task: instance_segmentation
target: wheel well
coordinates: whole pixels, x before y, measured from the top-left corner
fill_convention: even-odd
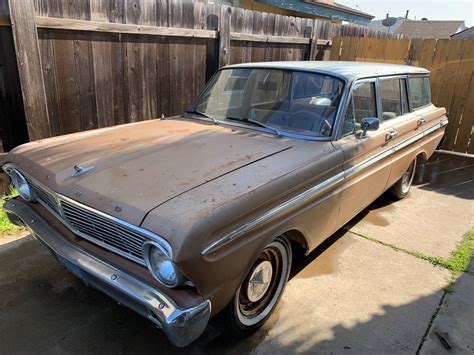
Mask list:
[[[421,159],[426,161],[427,159],[428,161],[428,154],[424,151],[420,152],[416,157],[417,158],[421,158]]]
[[[306,239],[302,232],[298,230],[290,230],[283,234],[287,236],[290,241],[293,255],[294,254],[306,254],[308,251],[308,244]]]

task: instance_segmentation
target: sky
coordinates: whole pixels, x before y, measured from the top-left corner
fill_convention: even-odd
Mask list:
[[[378,0],[336,0],[338,3],[355,8],[375,16],[375,19],[381,19],[385,18],[388,12],[392,17],[405,16],[406,10],[409,10],[409,18],[419,20],[423,17],[427,17],[430,20],[464,20],[467,27],[474,26],[474,0],[417,0]]]

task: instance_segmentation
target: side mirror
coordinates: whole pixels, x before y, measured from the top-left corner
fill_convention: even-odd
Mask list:
[[[379,119],[375,117],[369,117],[361,119],[361,123],[362,133],[361,138],[363,138],[367,136],[367,131],[374,131],[379,129],[380,123]]]

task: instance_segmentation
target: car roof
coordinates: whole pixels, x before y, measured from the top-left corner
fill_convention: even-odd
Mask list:
[[[349,81],[357,79],[378,76],[385,76],[405,74],[429,74],[429,71],[423,68],[405,65],[365,62],[335,61],[277,61],[273,62],[268,62],[246,63],[230,65],[224,68],[267,68],[274,69],[297,70],[316,72],[330,74],[345,78]]]

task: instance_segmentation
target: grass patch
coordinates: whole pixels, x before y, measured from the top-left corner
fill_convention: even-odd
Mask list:
[[[427,261],[435,265],[448,269],[453,272],[453,278],[447,288],[450,289],[454,277],[460,273],[469,271],[469,264],[474,252],[474,231],[470,231],[465,234],[462,240],[458,245],[456,249],[451,253],[451,257],[447,259],[440,257],[427,255],[419,252],[405,249],[392,244],[383,242],[374,238],[355,233],[354,234],[366,239],[391,248],[391,249],[402,252]]]
[[[451,294],[454,290],[453,285],[457,277],[460,273],[469,271],[470,261],[474,254],[474,231],[469,231],[464,235],[462,240],[458,245],[456,249],[451,253],[451,257],[447,259],[435,256],[431,256],[415,251],[408,250],[389,243],[384,242],[371,237],[365,236],[357,233],[351,232],[363,238],[390,248],[396,251],[402,252],[407,254],[429,262],[433,264],[447,269],[451,271],[451,276],[447,285],[443,287],[444,291]]]
[[[463,239],[456,249],[452,253],[451,259],[448,259],[449,265],[451,270],[459,272],[468,272],[471,258],[474,252],[474,231],[470,231],[464,235]]]
[[[18,195],[16,191],[12,189],[9,195],[1,196],[0,199],[0,236],[7,235],[11,235],[23,229],[23,228],[17,226],[10,223],[6,215],[3,211],[3,205],[5,201],[12,197],[14,197]]]

